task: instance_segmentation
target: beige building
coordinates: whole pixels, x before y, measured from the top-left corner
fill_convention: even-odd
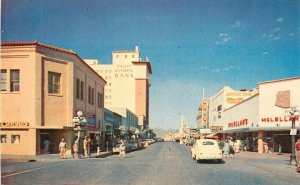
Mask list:
[[[104,108],[103,101],[105,80],[100,76],[90,67],[73,51],[55,47],[36,42],[11,42],[7,43],[1,43],[1,82],[0,86],[1,90],[0,94],[1,104],[0,124],[1,130],[1,155],[33,155],[45,153],[54,153],[58,152],[58,145],[62,137],[66,138],[69,151],[74,140],[74,135],[72,119],[76,115],[77,111],[82,111],[83,115],[87,117],[87,130],[85,134],[93,136],[100,133],[104,123]]]
[[[223,130],[222,125],[223,127],[222,121],[223,111],[233,106],[238,103],[243,101],[248,98],[258,93],[258,89],[248,90],[239,90],[237,91],[227,86],[224,86],[223,88],[218,91],[215,95],[209,98],[209,127],[212,128],[212,131],[216,130],[219,131]]]
[[[275,152],[279,152],[279,146],[282,152],[291,152],[291,138],[292,118],[290,118],[285,115],[285,111],[291,111],[290,107],[295,107],[299,112],[300,104],[300,77],[294,77],[292,78],[281,79],[258,83],[259,93],[239,103],[224,111],[221,122],[224,129],[223,133],[230,135],[235,138],[242,139],[246,144],[247,150],[257,151],[259,153],[267,152],[264,146],[268,145],[268,150]],[[300,117],[295,117],[295,134],[296,139],[300,138],[300,132],[299,134],[300,124]]]
[[[89,59],[85,59],[86,63],[88,64],[99,74],[107,81],[105,88],[105,107],[109,109],[116,107],[122,107],[127,108],[131,111],[138,116],[138,123],[141,128],[147,128],[149,125],[149,98],[150,78],[150,74],[152,74],[151,66],[149,60],[143,61],[140,57],[140,53],[137,46],[134,50],[128,50],[116,51],[112,52],[112,64],[102,64],[97,60]]]

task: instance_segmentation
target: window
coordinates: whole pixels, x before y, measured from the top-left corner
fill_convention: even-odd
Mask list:
[[[127,55],[125,55],[125,58],[127,58]]]
[[[91,87],[89,85],[88,90],[88,103],[92,104],[91,103]]]
[[[98,108],[101,108],[101,104],[102,100],[101,102],[101,96],[102,94],[98,92],[97,98],[98,98],[97,104]]]
[[[61,79],[61,75],[60,73],[48,72],[48,93],[55,94],[60,94],[61,89],[60,91],[61,86],[60,83]]]
[[[92,95],[91,100],[91,104],[94,105],[94,99],[95,93],[94,92],[94,88],[92,88]]]
[[[20,71],[18,70],[11,70],[11,74],[10,85],[10,91],[12,92],[21,90],[20,89],[19,81],[20,77]]]
[[[84,98],[84,83],[85,82],[81,81],[81,87],[80,91],[81,91],[80,95],[80,99],[83,100]]]
[[[17,144],[20,143],[20,135],[12,135],[11,138],[11,143]]]
[[[222,105],[220,105],[217,107],[217,111],[221,111],[222,109]]]
[[[7,71],[3,69],[1,69],[1,73],[0,86],[0,90],[2,91],[6,91],[7,89],[7,83],[6,85],[7,81],[6,83],[7,77]]]
[[[6,135],[2,135],[0,136],[1,138],[1,143],[7,143],[7,136]]]
[[[132,58],[134,58],[134,55],[132,55]]]
[[[76,79],[76,98],[79,99],[80,97],[80,80],[78,79]]]

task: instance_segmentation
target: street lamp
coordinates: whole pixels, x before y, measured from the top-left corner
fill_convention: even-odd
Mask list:
[[[290,135],[292,136],[291,139],[291,148],[290,163],[291,165],[295,165],[296,163],[295,146],[295,136],[297,133],[297,129],[295,127],[295,123],[296,119],[298,119],[300,114],[298,110],[297,111],[297,106],[293,106],[289,107],[292,109],[286,111],[285,113],[285,117],[289,117],[292,122],[292,126],[291,128]]]
[[[87,122],[85,117],[83,117],[83,115],[82,111],[78,111],[77,113],[77,117],[74,117],[72,121],[73,122],[74,130],[74,131],[78,131],[78,137],[76,141],[75,141],[78,145],[78,153],[79,155],[80,143],[81,130],[83,130],[82,126],[83,127],[85,127]]]

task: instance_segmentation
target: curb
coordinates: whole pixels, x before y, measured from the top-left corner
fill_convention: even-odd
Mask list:
[[[49,158],[45,157],[43,158],[39,157],[25,158],[19,157],[21,158],[12,157],[14,158],[1,158],[1,162],[14,162],[18,163],[25,162],[41,162],[54,161],[61,160],[59,156],[56,157],[58,158],[52,157]],[[90,157],[88,158],[105,158],[114,154],[111,152],[107,152],[109,153],[105,153],[97,155]],[[66,159],[75,159],[72,157],[68,158]]]

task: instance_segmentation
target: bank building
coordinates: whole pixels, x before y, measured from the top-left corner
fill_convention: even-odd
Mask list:
[[[85,62],[107,81],[107,83],[105,86],[105,95],[104,99],[105,107],[118,113],[122,114],[119,110],[126,108],[137,116],[138,120],[138,125],[130,125],[125,129],[131,132],[136,132],[136,130],[145,130],[149,128],[149,99],[150,77],[152,71],[150,63],[147,57],[144,61],[137,45],[134,50],[118,50],[112,52],[112,64],[102,64],[99,60],[93,59],[84,59]]]

